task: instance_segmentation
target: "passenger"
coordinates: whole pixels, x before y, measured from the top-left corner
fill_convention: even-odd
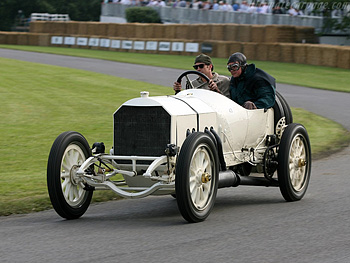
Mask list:
[[[255,64],[247,64],[245,55],[238,52],[230,56],[227,63],[227,68],[232,76],[230,82],[230,91],[231,99],[240,105],[247,109],[257,109],[274,107],[275,99],[275,91],[276,87],[275,80],[272,76],[260,69],[255,67]]]
[[[226,76],[220,75],[217,73],[213,72],[214,67],[211,58],[207,55],[201,54],[196,57],[193,66],[195,70],[204,74],[210,79],[209,84],[203,77],[199,77],[191,82],[194,88],[205,89],[214,91],[222,94],[229,98],[230,98],[230,90],[229,92],[230,79]],[[181,83],[175,82],[173,88],[177,94],[182,88]],[[186,86],[189,87],[189,83],[187,83]]]

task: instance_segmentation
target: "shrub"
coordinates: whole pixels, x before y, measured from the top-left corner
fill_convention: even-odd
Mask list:
[[[150,7],[133,7],[125,9],[127,22],[131,22],[148,23],[161,23],[161,19],[157,11],[154,9]]]

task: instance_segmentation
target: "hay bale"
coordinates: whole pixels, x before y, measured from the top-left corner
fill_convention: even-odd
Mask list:
[[[255,56],[257,60],[266,61],[270,60],[269,59],[268,55],[270,43],[260,43],[256,45],[256,52]]]
[[[69,21],[71,22],[67,23],[66,28],[67,26],[66,31],[66,33],[69,35],[75,35],[79,34],[79,22],[73,21]]]
[[[225,24],[227,25],[223,25],[224,35],[224,39],[222,40],[229,41],[237,41],[237,39],[238,25],[236,24]]]
[[[227,51],[227,53],[225,57],[227,57],[227,58],[232,54],[236,52],[240,52],[243,53],[243,46],[242,42],[233,41],[229,41],[231,42],[228,42]]]
[[[338,47],[337,50],[337,58],[338,56],[337,65],[335,65],[339,68],[350,69],[350,47]]]
[[[165,24],[164,27],[163,38],[168,39],[175,39],[176,37],[176,26],[173,24]]]
[[[315,33],[315,28],[313,27],[302,26],[299,26],[295,27],[295,42],[298,43],[312,43],[310,44],[316,43],[318,42],[318,38],[316,34]]]
[[[213,45],[213,49],[212,56],[214,57],[223,58],[227,58],[229,53],[229,42],[225,41],[215,41]]]
[[[293,48],[293,57],[294,63],[303,64],[307,64],[307,48],[308,44],[295,44]]]
[[[135,26],[135,36],[138,38],[146,38],[149,36],[146,33],[146,27],[149,27],[149,24],[139,23],[135,23],[134,28]]]
[[[39,33],[30,33],[32,34],[28,34],[28,45],[37,46],[38,46],[39,42]]]
[[[267,56],[267,60],[270,61],[280,62],[281,60],[281,47],[279,43],[268,43],[267,46],[268,52]]]
[[[88,34],[90,35],[99,36],[106,36],[107,34],[107,29],[108,25],[107,23],[93,22],[88,22],[87,25]]]
[[[326,66],[332,67],[336,67],[337,66],[338,56],[337,48],[336,46],[328,45],[322,45],[321,48],[322,48],[322,52],[321,65]]]
[[[207,30],[208,24],[197,24],[196,30],[197,30],[196,34],[197,36],[197,40],[200,41],[208,41],[212,39],[212,36],[209,34],[211,33],[210,30]]]
[[[38,40],[38,45],[41,46],[49,46],[50,44],[50,34],[44,33],[40,34],[39,33]]]
[[[191,40],[197,41],[202,39],[198,39],[203,37],[200,34],[201,31],[203,31],[203,25],[197,24],[188,24],[186,28],[186,39]]]
[[[107,32],[107,36],[111,38],[112,37],[118,37],[118,28],[119,24],[115,23],[110,23],[109,25],[108,23]]]
[[[256,52],[258,44],[254,42],[244,42],[246,43],[242,43],[242,53],[246,56],[248,60],[256,60],[257,58]]]
[[[29,32],[32,33],[40,33],[44,32],[44,27],[46,23],[45,21],[34,21],[29,23]]]
[[[152,34],[151,33],[152,37],[152,38],[163,39],[164,39],[164,36],[165,28],[163,24],[152,24],[151,28]]]
[[[250,39],[252,43],[253,42],[260,43],[265,42],[265,30],[266,26],[262,25],[251,25],[250,33],[251,33]]]
[[[124,24],[119,24],[118,29],[118,37],[130,38],[134,38],[135,36],[135,28],[132,23],[122,23]]]
[[[18,33],[16,32],[7,32],[6,44],[13,45],[17,45]]]
[[[280,46],[280,55],[281,53],[280,60],[281,62],[292,63],[294,63],[294,48],[295,44],[289,43],[281,43]]]
[[[211,34],[210,32],[211,38],[212,40],[223,41],[225,38],[224,24],[210,24],[208,30],[210,30]]]
[[[7,33],[3,32],[0,32],[0,44],[6,44],[7,40]]]
[[[51,22],[47,22],[46,25],[45,30],[42,32],[39,33],[47,33],[62,34],[66,34],[66,26],[68,22],[53,21]]]
[[[181,24],[176,24],[175,27],[175,39],[187,39],[187,25]]]
[[[78,35],[88,35],[88,26],[86,22],[78,22]]]
[[[17,35],[17,45],[28,45],[28,33],[18,32]]]
[[[306,46],[306,64],[313,65],[321,66],[322,64],[322,55],[323,49],[322,47],[318,45],[311,44]]]
[[[238,25],[237,28],[237,37],[236,41],[247,42],[252,42],[251,37],[251,25]]]
[[[295,37],[296,33],[295,26],[281,25],[267,25],[265,29],[265,42],[278,42],[295,43],[296,41]]]

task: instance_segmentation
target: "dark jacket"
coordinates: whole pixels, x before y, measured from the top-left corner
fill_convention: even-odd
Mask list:
[[[276,87],[275,80],[272,76],[260,69],[256,68],[254,64],[249,64],[246,68],[244,72],[237,78],[231,77],[230,84],[230,91],[231,99],[237,103],[243,106],[244,102],[249,101],[253,102],[257,108],[269,108],[273,106],[275,102],[275,91]]]

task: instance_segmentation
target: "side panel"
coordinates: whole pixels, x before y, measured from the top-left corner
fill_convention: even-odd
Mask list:
[[[272,134],[273,134],[273,111],[274,110],[270,109],[264,113],[264,109],[260,109],[258,110],[254,110],[248,111],[248,127],[247,134],[245,142],[245,146],[249,148],[250,147],[251,147],[255,148],[262,140],[264,140],[267,135]]]

